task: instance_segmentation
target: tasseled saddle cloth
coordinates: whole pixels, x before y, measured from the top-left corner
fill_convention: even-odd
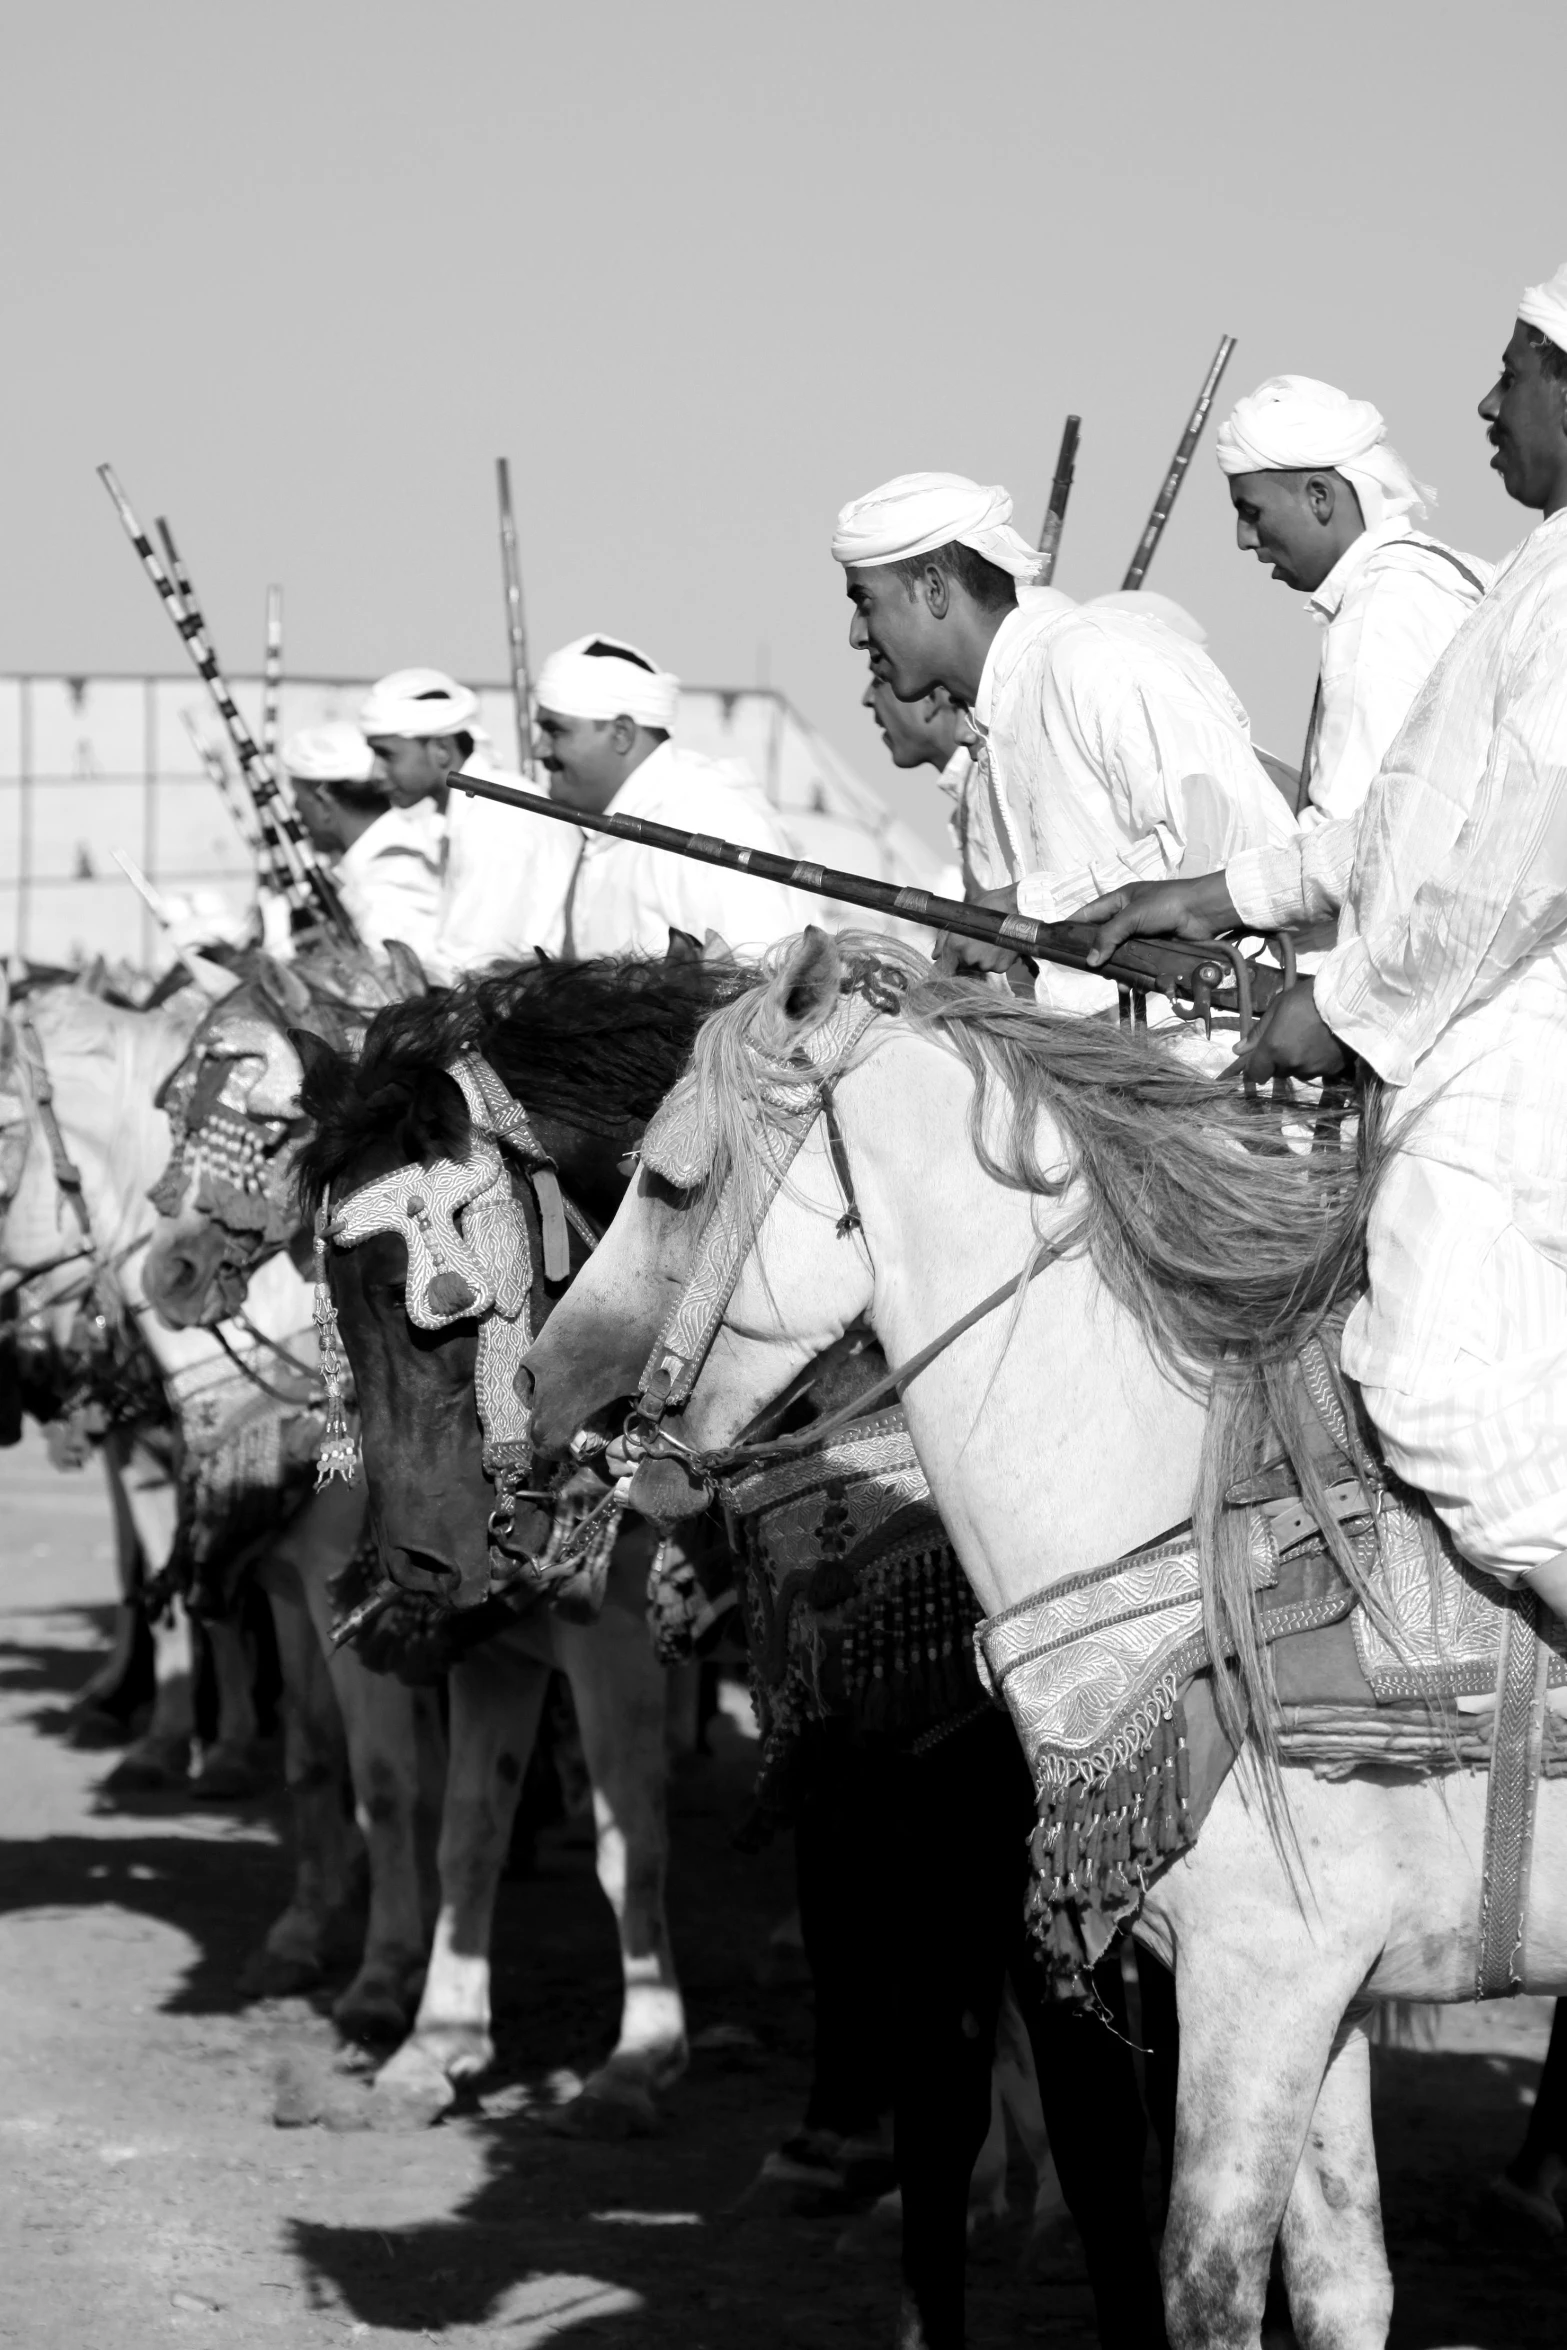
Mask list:
[[[1512,1596],[1451,1553],[1426,1505],[1392,1481],[1354,1417],[1357,1407],[1336,1364],[1336,1338],[1305,1348],[1295,1370],[1308,1398],[1316,1501],[1308,1506],[1287,1463],[1267,1468],[1228,1497],[1247,1514],[1257,1625],[1271,1665],[1279,1759],[1336,1776],[1371,1764],[1425,1774],[1489,1765],[1494,1714],[1459,1709],[1459,1698],[1494,1696],[1508,1614],[1525,1615],[1551,1648],[1549,1683],[1567,1685],[1567,1627],[1541,1615],[1528,1593]],[[1190,1525],[1135,1553],[1066,1580],[980,1624],[976,1638],[988,1683],[1008,1706],[1034,1773],[1038,1801],[1031,1917],[1061,1989],[1074,1992],[1120,1926],[1135,1916],[1150,1879],[1191,1844],[1237,1753],[1216,1714],[1198,1549]],[[1332,1513],[1373,1600],[1364,1606],[1331,1555],[1319,1519]],[[1567,1775],[1567,1722],[1548,1715],[1541,1766],[1547,1776]]]

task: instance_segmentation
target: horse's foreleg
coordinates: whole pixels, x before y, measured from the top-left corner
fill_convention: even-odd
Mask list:
[[[1369,2046],[1363,2018],[1345,2021],[1324,2077],[1284,2217],[1281,2240],[1291,2319],[1301,2350],[1382,2350],[1391,2318],[1392,2288],[1381,2224],[1379,2189],[1371,2124]]]
[[[584,2094],[623,2108],[633,2123],[651,2118],[650,2091],[677,2078],[687,2062],[684,2010],[671,1955],[665,1911],[667,1751],[665,1675],[653,1655],[639,1590],[622,1594],[612,1580],[610,1596],[598,1621],[591,1627],[556,1625],[556,1652],[570,1682],[593,1791],[598,1878],[615,1916],[620,1943],[624,1991],[619,2037],[609,2061],[589,2078]]]
[[[482,2073],[493,2061],[490,2001],[490,1946],[495,1898],[526,1767],[536,1736],[550,1668],[504,1636],[470,1652],[449,1674],[449,1754],[438,1857],[441,1899],[422,1997],[412,2034],[376,2079],[376,2096],[404,2108],[407,2118],[433,2119],[454,2100],[453,2083]]]
[[[293,1520],[276,1549],[297,1571],[343,1727],[356,1819],[368,1861],[369,1909],[361,1961],[353,1980],[334,2004],[334,2019],[345,2035],[363,2039],[398,2038],[407,2027],[413,1994],[424,1961],[425,1941],[417,1852],[419,1717],[429,1700],[393,1678],[369,1671],[351,1649],[332,1651],[329,1580],[351,1558],[362,1533],[366,1503],[363,1488],[333,1486],[314,1496]]]
[[[253,1792],[257,1783],[254,1751],[259,1731],[254,1699],[254,1658],[238,1618],[210,1620],[204,1627],[210,1643],[217,1698],[217,1735],[204,1754],[196,1790],[199,1795],[219,1799]]]
[[[240,1979],[246,1992],[276,1995],[313,1985],[324,1970],[335,1925],[350,1898],[354,1852],[353,1836],[343,1799],[346,1756],[341,1714],[296,1572],[285,1561],[268,1559],[260,1570],[273,1616],[283,1688],[284,1770],[291,1815],[294,1879],[291,1899]]]
[[[110,1789],[134,1791],[185,1788],[194,1731],[194,1629],[181,1607],[171,1606],[150,1627],[153,1648],[154,1700],[152,1715],[144,1732],[128,1749],[105,1783]],[[172,1485],[164,1479],[139,1484],[128,1474],[122,1480],[122,1493],[128,1517],[143,1557],[160,1569],[173,1547],[177,1503]]]

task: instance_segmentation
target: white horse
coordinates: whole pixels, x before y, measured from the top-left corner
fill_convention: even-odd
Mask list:
[[[644,1613],[648,1547],[644,1533],[623,1538],[612,1561],[602,1610],[592,1625],[572,1624],[543,1606],[464,1654],[448,1671],[449,1739],[437,1863],[441,1896],[422,1991],[409,2036],[378,2074],[375,2094],[387,2118],[433,2119],[492,2062],[490,1945],[494,1905],[526,1765],[536,1737],[550,1669],[559,1668],[570,1684],[593,1796],[597,1875],[611,1910],[620,1947],[623,1991],[616,2043],[562,2117],[562,2127],[611,2132],[652,2127],[655,2093],[678,2078],[687,2061],[685,2022],[665,1913],[670,1677],[654,1658]],[[147,1293],[167,1321],[191,1328],[221,1313],[237,1288],[253,1297],[279,1260],[236,1250],[189,1196],[176,1214],[159,1218],[145,1273]],[[302,1080],[298,1058],[256,990],[212,1012],[195,1046],[211,1063],[233,1062],[223,1100],[242,1116],[261,1086],[272,1111]],[[350,1648],[339,1653],[332,1668],[361,1670]],[[278,1180],[291,1205],[291,1175],[284,1168]],[[353,1488],[353,1508],[364,1511],[364,1489]],[[328,1488],[321,1501],[341,1500],[342,1488]],[[383,1689],[399,1684],[370,1674]]]
[[[1213,1355],[1171,1345],[1209,1320],[1244,1336],[1249,1318],[1308,1288],[1309,1258],[1331,1216],[1311,1165],[1245,1152],[1246,1114],[1148,1048],[1098,1023],[1056,1020],[903,959],[904,1006],[842,1050],[840,951],[814,930],[776,957],[769,985],[708,1019],[688,1077],[648,1133],[653,1163],[692,1162],[673,1182],[644,1166],[602,1243],[530,1351],[536,1445],[557,1453],[591,1412],[635,1390],[656,1338],[670,1364],[691,1333],[665,1324],[698,1259],[698,1239],[721,1194],[749,1248],[679,1425],[682,1445],[720,1453],[763,1405],[855,1322],[867,1320],[891,1362],[904,1363],[1009,1281],[1017,1295],[955,1337],[905,1384],[902,1401],[920,1460],[964,1567],[989,1617],[1143,1545],[1197,1511]],[[1175,2181],[1162,2258],[1170,2340],[1206,2350],[1256,2350],[1270,2257],[1281,2243],[1295,2331],[1307,2350],[1375,2350],[1385,2339],[1392,2306],[1370,2122],[1367,2008],[1379,1999],[1459,2000],[1474,1994],[1487,1788],[1483,1772],[1417,1780],[1370,1768],[1333,1780],[1283,1768],[1284,1833],[1274,1833],[1266,1772],[1249,1752],[1220,1789],[1194,1846],[1149,1885],[1135,1930],[1175,1970],[1181,2034]],[[1520,1968],[1527,1990],[1567,1990],[1567,1781],[1541,1784]],[[826,1085],[840,1143],[818,1115],[776,1196],[770,1174],[787,1116]],[[1136,1260],[1143,1212],[1176,1240],[1158,1271]],[[1225,1218],[1250,1202],[1247,1242]],[[667,1502],[679,1462],[656,1462]],[[846,1170],[859,1226],[844,1211]]]
[[[327,1658],[327,1580],[350,1559],[363,1531],[363,1498],[337,1492],[309,1498],[257,1565],[271,1605],[284,1683],[285,1769],[294,1826],[295,1886],[245,1976],[255,1990],[294,1991],[313,1983],[350,1929],[359,1841],[369,1858],[370,1906],[360,1966],[335,2008],[345,2030],[382,2034],[403,2029],[424,1963],[424,1932],[413,1828],[419,1801],[415,1694],[366,1671],[353,1656]],[[188,1046],[198,1005],[181,998],[151,1014],[115,1006],[75,986],[39,991],[26,1007],[43,1065],[35,1068],[28,1038],[11,1024],[0,1124],[4,1153],[4,1269],[24,1282],[29,1306],[56,1320],[74,1312],[94,1265],[59,1182],[39,1106],[41,1076],[83,1190],[97,1262],[107,1266],[162,1375],[176,1412],[199,1442],[216,1397],[236,1387],[231,1362],[209,1330],[170,1331],[148,1309],[140,1288],[145,1246],[156,1221],[145,1193],[170,1153],[169,1123],[153,1098]],[[308,1289],[283,1257],[268,1268],[250,1300],[252,1325],[309,1371],[315,1358]],[[123,1502],[155,1571],[173,1545],[176,1502],[166,1463],[132,1443]],[[190,1741],[190,1677],[178,1632],[160,1633],[160,1704],[140,1749],[151,1764],[165,1764]],[[214,1624],[222,1747],[239,1755],[255,1736],[248,1661],[235,1627]],[[274,1354],[237,1333],[237,1346],[271,1382],[281,1374]],[[355,1795],[356,1834],[342,1807],[345,1736]]]

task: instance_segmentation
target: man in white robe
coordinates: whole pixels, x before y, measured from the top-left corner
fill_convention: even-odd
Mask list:
[[[432,669],[409,669],[379,679],[360,710],[360,723],[387,774],[393,800],[399,807],[424,807],[444,818],[446,845],[440,912],[429,961],[432,975],[445,981],[500,960],[518,960],[559,946],[561,912],[577,845],[568,831],[489,801],[449,791],[448,777],[462,766],[484,779],[517,787],[523,780],[490,764],[476,695],[446,674]]]
[[[595,813],[624,814],[788,856],[792,853],[766,801],[744,767],[676,748],[669,738],[678,702],[679,682],[633,645],[591,634],[549,656],[539,675],[537,728],[552,799]],[[572,844],[573,862],[562,911],[558,951],[576,958],[627,953],[664,954],[671,928],[702,938],[711,930],[743,956],[801,929],[812,916],[809,902],[781,885],[629,841],[534,819],[537,830],[557,832]]]
[[[968,796],[974,762],[966,720],[942,688],[912,704],[899,701],[885,680],[872,677],[861,698],[862,706],[870,710],[894,767],[905,772],[927,765],[936,771],[941,789],[949,804],[948,826],[960,877],[954,894],[972,896],[978,893],[967,852],[969,823]]]
[[[1375,1197],[1368,1234],[1369,1292],[1351,1314],[1343,1351],[1396,1471],[1430,1497],[1468,1559],[1506,1583],[1525,1578],[1554,1610],[1567,1616],[1567,266],[1547,285],[1526,289],[1497,383],[1479,407],[1508,494],[1544,514],[1457,633],[1420,693],[1357,817],[1327,822],[1281,850],[1244,856],[1199,882],[1119,892],[1082,910],[1102,922],[1101,953],[1135,932],[1212,936],[1216,928],[1299,926],[1338,913],[1337,945],[1318,971],[1277,1000],[1246,1058],[1254,1075],[1333,1076],[1358,1054],[1386,1086],[1396,1143]]]
[[[1300,809],[1304,826],[1355,813],[1425,678],[1493,577],[1491,565],[1412,528],[1410,514],[1423,514],[1429,497],[1387,441],[1384,419],[1374,406],[1307,376],[1272,377],[1238,405],[1217,432],[1217,454],[1237,517],[1237,545],[1271,568],[1274,579],[1309,596],[1307,608],[1322,630],[1319,674],[1302,763]]]
[[[1030,586],[1040,558],[1010,526],[1011,497],[953,474],[914,474],[900,477],[842,509],[832,545],[855,610],[849,639],[900,700],[915,701],[940,685],[965,709],[976,742],[976,772],[969,792],[966,852],[978,902],[1045,922],[1062,919],[1087,896],[1126,880],[1202,871],[1241,848],[1289,839],[1295,821],[1253,752],[1246,714],[1207,654],[1161,621],[1117,606],[1079,607]],[[1090,1012],[1115,1006],[1115,987],[1084,974],[1042,967],[1036,989],[1042,1003]],[[959,962],[993,969],[1009,958],[983,947],[953,940],[947,952]]]
[[[293,784],[300,815],[317,847],[336,857],[335,879],[347,912],[365,946],[378,955],[389,939],[400,940],[424,960],[433,948],[440,908],[443,843],[441,820],[429,801],[410,807],[395,806],[375,753],[356,725],[334,722],[295,732],[282,745],[282,764]]]

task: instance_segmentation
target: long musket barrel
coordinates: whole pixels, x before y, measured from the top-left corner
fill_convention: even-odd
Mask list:
[[[1041,584],[1049,584],[1053,578],[1065,514],[1073,482],[1081,422],[1081,417],[1070,413],[1066,419],[1047,509],[1039,540],[1039,550],[1043,560],[1037,577]]]
[[[1123,581],[1123,590],[1135,590],[1141,587],[1179,491],[1237,338],[1224,335],[1170,466],[1133,559]]]
[[[452,787],[526,812],[868,908],[895,918],[970,937],[1108,980],[1138,996],[1159,991],[1205,1011],[1218,1002],[1220,989],[1233,983],[1244,1029],[1252,1009],[1279,975],[1248,964],[1235,948],[1222,942],[1127,941],[1110,961],[1094,967],[1088,960],[1096,929],[1087,923],[1041,923],[923,891],[828,868],[636,817],[589,812],[458,771],[448,778]]]
[[[496,462],[499,523],[510,665],[513,689],[520,772],[532,782],[535,776],[532,736],[532,697],[526,638],[518,545],[513,510],[508,458],[500,457]]]
[[[137,554],[222,717],[256,812],[257,825],[281,875],[289,875],[288,900],[325,921],[351,946],[359,943],[332,881],[317,860],[295,812],[285,800],[237,706],[211,646],[187,576],[173,555],[180,584],[170,578],[139,522],[110,464],[101,464],[97,470]]]
[[[279,743],[281,685],[282,681],[282,591],[280,586],[270,585],[267,590],[260,747],[268,763],[276,761]]]

